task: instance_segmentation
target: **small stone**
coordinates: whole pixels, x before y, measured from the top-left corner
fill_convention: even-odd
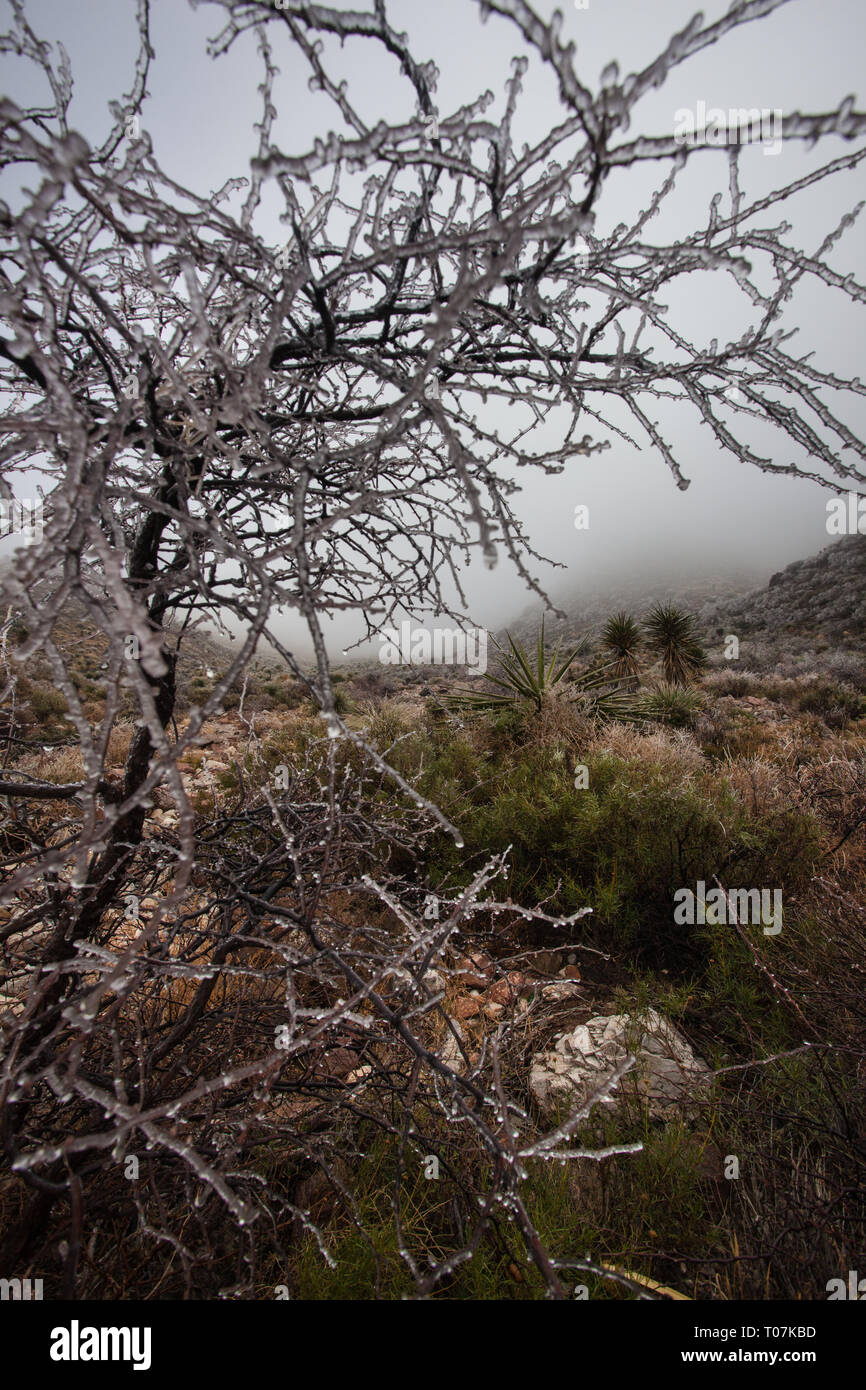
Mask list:
[[[582,992],[577,982],[571,978],[544,986],[541,991],[542,998],[549,1002],[561,1002],[571,999],[581,997]]]
[[[531,986],[527,976],[517,971],[510,972],[503,978],[494,982],[487,990],[487,998],[492,1002],[504,1005],[512,1004],[518,997],[521,992]]]
[[[481,1003],[478,996],[462,996],[455,1001],[454,1012],[458,1019],[465,1020],[475,1017],[481,1012]]]
[[[489,982],[489,975],[493,967],[491,960],[481,952],[462,958],[457,964],[457,977],[460,984],[466,988],[486,989]]]
[[[465,1062],[457,1038],[465,1047],[465,1033],[458,1021],[450,1019],[451,1027],[447,1028],[439,1054],[441,1062],[453,1070],[459,1072],[465,1069]],[[455,1039],[454,1032],[457,1036]]]

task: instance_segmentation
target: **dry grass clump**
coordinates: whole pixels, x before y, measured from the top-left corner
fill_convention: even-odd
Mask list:
[[[59,747],[43,749],[37,753],[28,753],[19,760],[17,768],[35,780],[42,782],[52,782],[59,785],[83,781],[84,777],[84,763],[81,748],[63,746]]]
[[[637,729],[629,725],[613,724],[603,728],[596,727],[588,744],[588,751],[610,754],[621,759],[655,764],[662,774],[683,783],[691,780],[706,769],[706,760],[691,731],[659,727],[650,731]]]

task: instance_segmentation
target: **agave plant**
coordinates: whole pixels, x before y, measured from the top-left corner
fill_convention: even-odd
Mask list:
[[[547,701],[556,696],[581,705],[587,714],[595,717],[624,719],[640,717],[637,705],[624,694],[621,681],[612,670],[613,661],[580,673],[573,673],[574,663],[585,649],[589,636],[584,636],[568,657],[560,661],[561,641],[557,643],[549,662],[545,654],[545,627],[543,619],[533,658],[522,644],[506,633],[510,651],[505,650],[493,639],[500,654],[498,673],[487,678],[502,689],[503,694],[456,695],[448,702],[455,707],[478,712],[502,711],[529,701],[539,713]]]
[[[658,604],[650,613],[644,623],[650,645],[660,657],[665,681],[668,685],[686,686],[698,678],[707,664],[706,656],[698,641],[692,616],[670,604]]]
[[[621,610],[608,619],[602,631],[601,640],[602,644],[613,656],[612,671],[615,676],[625,681],[629,690],[637,687],[639,670],[638,653],[641,647],[642,639],[639,625],[632,616]]]

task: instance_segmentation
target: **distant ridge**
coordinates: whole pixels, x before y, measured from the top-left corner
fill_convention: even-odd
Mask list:
[[[588,592],[558,595],[558,606],[568,614],[564,620],[548,612],[545,624],[547,639],[576,640],[585,633],[596,634],[609,615],[622,608],[640,618],[657,602],[670,601],[696,615],[701,635],[708,641],[728,632],[772,638],[784,634],[796,644],[831,643],[847,650],[866,650],[866,536],[853,535],[835,541],[813,557],[796,561],[772,576],[767,584],[755,587],[754,580],[702,575],[697,579],[663,579],[650,584],[637,579],[612,586],[598,585]],[[535,637],[544,611],[538,603],[507,625],[510,632],[525,641]]]
[[[707,603],[698,612],[701,624],[708,627],[728,625],[733,630],[772,637],[782,632],[804,640],[828,640],[844,648],[866,650],[866,536],[854,535],[841,538],[825,548],[816,556],[794,562],[771,577],[767,586],[726,602]]]

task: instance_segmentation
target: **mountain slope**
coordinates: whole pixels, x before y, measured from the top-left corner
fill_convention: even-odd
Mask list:
[[[566,595],[558,600],[567,617],[546,616],[546,634],[549,640],[575,641],[587,631],[596,637],[607,617],[621,607],[641,618],[659,601],[670,601],[696,615],[700,636],[712,655],[724,635],[734,634],[754,653],[763,652],[762,667],[793,653],[834,650],[866,655],[866,536],[847,536],[831,544],[814,557],[793,562],[760,587],[751,587],[742,581],[706,575],[678,582],[660,582],[656,588],[636,579],[585,594]],[[509,624],[509,632],[525,641],[533,641],[541,620],[542,609],[536,605]]]
[[[866,537],[856,535],[842,538],[813,557],[795,562],[771,577],[768,586],[724,603],[709,603],[699,610],[699,618],[703,626],[711,629],[720,625],[733,632],[765,635],[769,641],[785,635],[801,642],[829,642],[848,650],[866,650]]]

